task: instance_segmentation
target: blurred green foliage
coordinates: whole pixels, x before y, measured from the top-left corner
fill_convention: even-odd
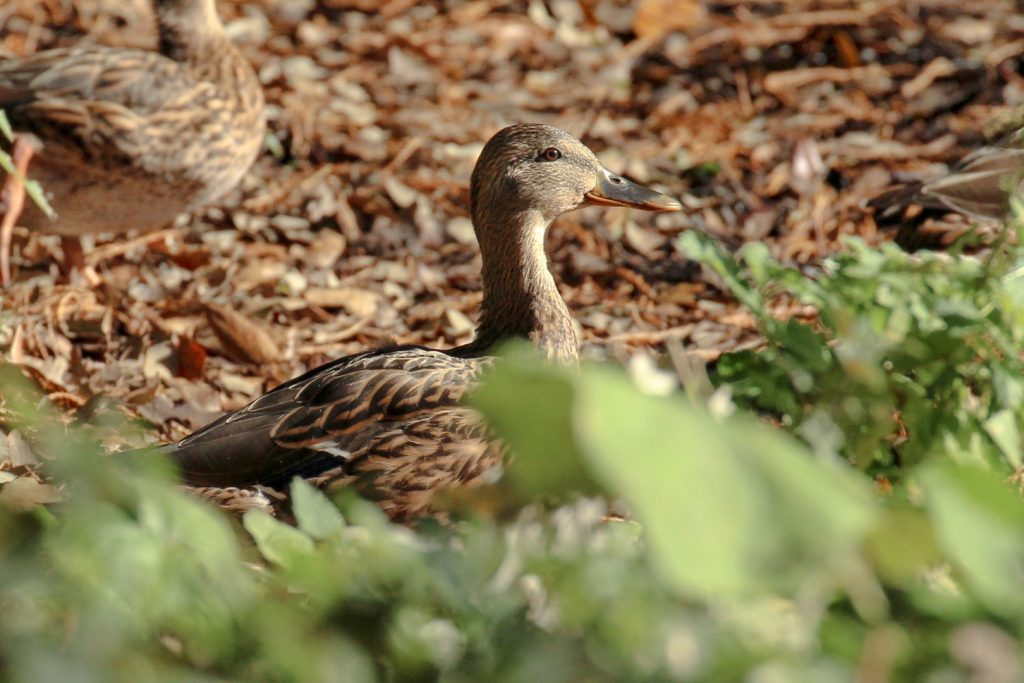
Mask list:
[[[549,367],[513,349],[470,398],[515,452],[504,483],[452,501],[461,512],[454,527],[426,522],[414,529],[391,525],[373,505],[349,495],[332,501],[300,480],[291,485],[293,524],[251,510],[240,522],[179,492],[166,468],[155,459],[106,457],[77,430],[69,432],[44,410],[22,427],[50,455],[52,475],[63,486],[64,502],[22,511],[0,506],[0,680],[489,681],[948,681],[1024,679],[1019,643],[1024,622],[1024,505],[1007,478],[1020,462],[1022,301],[1016,248],[1002,247],[986,260],[870,249],[854,241],[813,279],[775,263],[762,248],[748,248],[735,260],[707,239],[687,237],[687,251],[714,269],[761,323],[768,345],[761,351],[727,355],[717,363],[713,400],[649,395],[617,368],[592,366],[577,372]],[[783,292],[815,306],[821,323],[773,319],[768,302]],[[1,395],[8,414],[27,415],[44,403],[4,374]],[[611,513],[605,500],[629,507],[628,522]]]

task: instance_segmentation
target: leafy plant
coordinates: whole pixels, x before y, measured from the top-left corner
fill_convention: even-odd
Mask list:
[[[777,264],[755,247],[734,260],[705,239],[688,238],[687,249],[717,271],[761,323],[768,344],[762,351],[725,356],[718,364],[713,400],[645,394],[619,368],[558,369],[512,348],[471,399],[515,452],[505,482],[452,500],[455,524],[395,527],[372,504],[344,494],[333,501],[300,480],[291,484],[291,521],[252,511],[239,522],[179,492],[163,462],[105,455],[78,430],[62,426],[40,397],[5,375],[0,393],[8,422],[54,458],[48,466],[63,502],[17,510],[0,504],[0,675],[4,680],[531,681],[847,681],[869,670],[881,680],[1019,680],[1024,674],[1018,643],[1024,624],[1024,507],[1006,475],[1014,465],[1014,440],[1020,417],[1017,345],[1022,335],[1015,248],[986,259],[905,254],[855,243],[813,280]],[[774,319],[769,302],[784,292],[817,307],[820,323]],[[784,422],[783,431],[760,419],[766,412]]]
[[[688,253],[717,271],[733,294],[757,317],[767,345],[763,350],[724,355],[716,370],[718,383],[729,386],[739,404],[777,417],[821,455],[839,454],[871,472],[899,478],[902,467],[940,455],[964,463],[983,463],[1007,474],[1022,465],[1020,432],[1024,394],[1024,283],[1020,250],[1001,246],[984,259],[938,253],[906,254],[890,243],[873,250],[858,238],[847,241],[848,250],[827,260],[814,279],[771,259],[764,245],[750,244],[734,259],[705,237],[689,232],[682,242]],[[813,306],[819,316],[815,324],[774,318],[768,302],[783,294]]]

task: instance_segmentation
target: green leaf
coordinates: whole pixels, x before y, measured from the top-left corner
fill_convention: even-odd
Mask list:
[[[266,148],[277,161],[281,162],[286,158],[287,153],[279,138],[269,129],[265,131],[264,142]]]
[[[322,540],[326,538],[340,534],[346,526],[343,516],[337,507],[320,491],[316,489],[300,477],[295,477],[292,481],[290,489],[292,506],[299,528],[314,539]]]
[[[286,567],[292,565],[297,557],[311,553],[314,549],[314,543],[308,535],[277,520],[260,510],[249,510],[243,517],[243,525],[255,541],[262,555],[269,561]]]
[[[824,570],[832,559],[852,550],[869,528],[874,515],[874,502],[867,486],[851,471],[821,464],[791,438],[761,424],[744,419],[715,420],[675,397],[667,399],[641,394],[618,369],[590,367],[577,382],[575,421],[590,464],[607,488],[626,497],[641,520],[659,566],[676,587],[687,593],[712,596],[738,595],[770,588],[793,590],[801,579]]]
[[[959,465],[947,460],[933,462],[920,471],[919,476],[926,495],[925,503],[939,544],[977,597],[993,612],[1016,618],[1024,616],[1024,546],[1024,507],[1019,496],[995,473],[977,466]]]
[[[940,563],[943,558],[936,541],[930,520],[923,511],[905,506],[888,508],[874,526],[868,540],[867,549],[874,565],[882,576],[896,585],[910,587],[917,583],[927,569]]]
[[[15,167],[12,158],[4,151],[0,149],[0,167],[8,174],[13,174],[21,180],[25,187],[26,192],[35,204],[52,220],[57,214],[49,203],[42,188],[38,182],[25,178]],[[4,111],[0,109],[0,134],[10,142],[14,142],[14,132]]]
[[[13,141],[14,137],[14,133],[8,118],[3,110],[0,110],[0,134],[9,141]]]
[[[22,178],[25,186],[25,191],[30,198],[43,213],[51,220],[57,217],[56,211],[52,207],[49,202],[42,187],[38,181],[26,178]]]
[[[736,298],[761,319],[768,315],[763,299],[744,279],[742,270],[738,262],[710,237],[696,231],[688,231],[679,236],[679,244],[689,257],[708,266],[720,276]]]
[[[596,490],[588,476],[572,432],[571,411],[574,390],[569,371],[547,366],[535,355],[513,345],[495,370],[489,373],[482,385],[471,394],[469,402],[483,413],[490,426],[511,448],[514,455],[507,472],[508,479],[518,491],[529,499],[539,496],[563,496],[567,493]]]
[[[1017,468],[1022,467],[1021,452],[1021,442],[1015,413],[1007,408],[992,415],[984,424],[985,430],[993,440],[1012,465]]]
[[[763,283],[768,281],[777,264],[772,259],[768,247],[764,244],[760,242],[751,242],[744,245],[740,254],[746,266],[756,282]]]

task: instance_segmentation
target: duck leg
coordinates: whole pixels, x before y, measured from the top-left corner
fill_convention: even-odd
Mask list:
[[[0,284],[6,286],[11,282],[10,261],[10,255],[13,230],[24,207],[25,188],[21,178],[25,177],[30,160],[33,154],[33,147],[31,143],[20,138],[16,138],[13,146],[12,155],[14,165],[20,175],[14,174],[8,174],[0,191],[0,199],[3,205],[3,218],[0,224]]]

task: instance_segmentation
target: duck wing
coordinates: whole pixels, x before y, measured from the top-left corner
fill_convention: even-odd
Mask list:
[[[320,484],[358,480],[369,482],[379,498],[400,498],[403,491],[411,496],[457,480],[466,481],[481,476],[501,450],[490,441],[477,413],[458,404],[466,391],[475,386],[480,371],[491,363],[491,358],[461,358],[414,345],[368,352],[335,360],[282,385],[239,410],[221,418],[169,448],[168,454],[179,464],[186,483],[199,486],[279,485],[298,475]]]
[[[153,51],[112,48],[101,46],[81,46],[72,48],[48,50],[20,59],[12,59],[0,64],[0,106],[15,111],[23,106],[51,99],[80,100],[118,104],[141,113],[152,113],[163,103],[179,95],[191,79],[187,66]]]

